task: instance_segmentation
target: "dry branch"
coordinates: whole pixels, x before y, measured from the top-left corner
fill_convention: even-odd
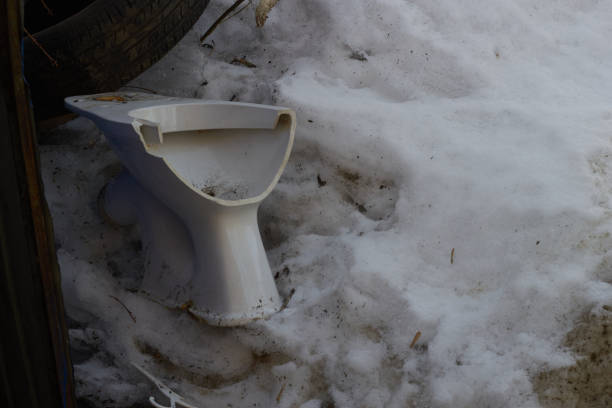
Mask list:
[[[200,43],[203,43],[208,36],[230,15],[236,8],[246,0],[237,0],[213,23],[200,39]]]
[[[122,301],[116,297],[112,295],[109,295],[109,297],[113,299],[119,303],[127,312],[135,324],[136,322],[136,320],[133,314],[132,313]]]
[[[31,35],[25,27],[24,26],[24,31],[26,34],[31,40],[45,55],[54,66],[57,67],[59,66],[58,62],[52,57],[36,39],[32,34]]]

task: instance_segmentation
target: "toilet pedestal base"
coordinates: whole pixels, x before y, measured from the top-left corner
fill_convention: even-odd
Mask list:
[[[106,186],[101,204],[106,215],[114,222],[121,225],[139,224],[142,239],[145,265],[145,274],[141,289],[157,300],[171,307],[183,306],[212,325],[227,326],[244,324],[252,320],[265,317],[279,310],[281,302],[268,263],[257,224],[257,203],[232,207],[210,206],[198,209],[198,204],[194,202],[194,211],[178,216],[154,196],[142,187],[127,171]]]

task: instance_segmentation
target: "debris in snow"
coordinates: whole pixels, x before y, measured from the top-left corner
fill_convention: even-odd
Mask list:
[[[410,349],[414,348],[414,347],[419,339],[421,335],[421,332],[419,331],[417,331],[409,347]]]
[[[283,383],[275,399],[277,403],[280,403],[281,398],[287,384],[288,383]]]
[[[242,65],[249,68],[256,68],[256,65],[247,60],[243,57],[241,58],[234,58],[230,63],[234,65]]]
[[[136,320],[133,314],[132,313],[122,301],[115,296],[111,295],[108,296],[113,299],[119,303],[126,311],[129,315],[133,322],[136,323]]]
[[[350,58],[359,61],[364,62],[368,60],[365,54],[359,51],[353,50],[355,51],[352,51],[349,57]]]
[[[277,4],[279,0],[260,0],[256,8],[255,14],[256,16],[256,23],[257,27],[263,27],[268,17],[270,10]]]

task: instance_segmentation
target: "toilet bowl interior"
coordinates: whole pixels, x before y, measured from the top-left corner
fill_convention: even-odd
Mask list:
[[[130,116],[149,121],[157,125],[162,136],[159,143],[147,144],[147,151],[151,154],[163,158],[168,165],[183,181],[204,194],[224,200],[243,200],[259,196],[276,180],[286,161],[292,140],[292,131],[293,119],[291,114],[267,110],[259,107],[225,104],[219,105],[193,104],[191,105],[173,105],[140,109],[130,112]]]

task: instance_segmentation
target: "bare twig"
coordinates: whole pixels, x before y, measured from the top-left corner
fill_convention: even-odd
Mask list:
[[[238,10],[229,16],[224,19],[221,23],[225,22],[237,15],[247,8],[250,4],[251,6],[251,0],[248,0],[248,3],[243,6]]]
[[[53,58],[51,56],[44,48],[28,31],[24,26],[24,31],[26,34],[39,49],[44,53],[51,63],[53,66],[58,67],[59,66],[58,62]]]
[[[122,301],[116,297],[112,295],[109,295],[109,297],[115,300],[126,310],[133,321],[135,324],[136,322],[136,320],[133,314],[132,313]]]
[[[245,0],[237,0],[226,11],[216,20],[204,34],[200,39],[200,43],[203,43],[206,38],[225,20],[227,16],[231,14],[234,10],[242,4]]]
[[[48,15],[53,16],[54,14],[52,10],[50,8],[46,3],[44,0],[40,0],[40,2],[42,5],[46,10],[48,14]]]
[[[421,332],[419,331],[417,331],[409,347],[410,348],[412,349],[415,346],[421,335]]]
[[[276,397],[276,402],[279,403],[280,403],[281,398],[287,384],[288,383],[283,383]]]

